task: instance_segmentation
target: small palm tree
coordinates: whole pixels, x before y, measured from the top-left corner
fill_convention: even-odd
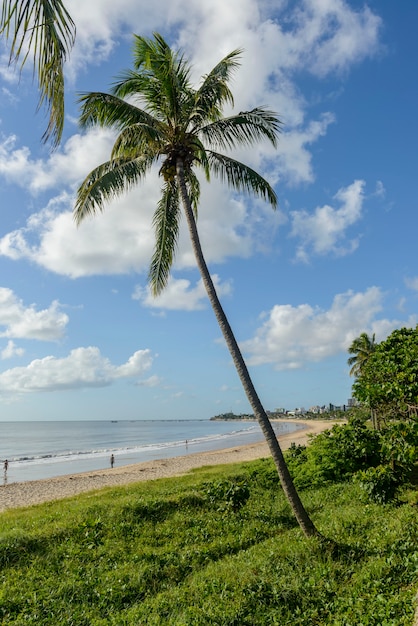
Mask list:
[[[73,45],[75,34],[75,25],[70,15],[61,0],[4,0],[0,20],[0,34],[11,40],[10,63],[16,63],[20,60],[22,69],[29,56],[33,55],[34,70],[38,75],[39,100],[38,109],[46,102],[49,113],[49,119],[46,131],[42,137],[45,142],[51,139],[53,146],[57,146],[61,139],[64,123],[64,76],[63,67],[66,57]]]
[[[348,350],[349,354],[353,355],[347,360],[348,364],[351,368],[349,374],[356,378],[360,377],[365,366],[376,347],[375,334],[370,337],[365,331],[360,336],[354,339]],[[374,429],[379,429],[380,426],[376,411],[374,407],[370,405],[370,415],[372,424]]]
[[[348,350],[349,354],[353,355],[347,360],[348,364],[351,368],[349,372],[350,376],[359,377],[364,366],[367,362],[370,356],[374,351],[376,347],[375,334],[370,337],[365,331],[360,336],[354,339]]]
[[[307,536],[319,535],[303,506],[295,488],[273,429],[255,389],[238,345],[218,297],[203,255],[196,224],[200,188],[195,169],[200,168],[209,181],[211,172],[239,192],[249,192],[266,200],[275,208],[277,200],[273,189],[257,172],[240,162],[217,151],[244,144],[251,145],[264,138],[276,146],[280,123],[276,114],[261,107],[224,118],[221,114],[224,103],[234,103],[228,84],[232,71],[238,66],[239,50],[233,51],[217,64],[196,90],[190,83],[190,66],[181,53],[174,53],[158,33],[152,39],[134,36],[134,70],[125,71],[114,85],[111,94],[94,92],[82,95],[81,127],[97,125],[114,128],[119,132],[109,160],[95,168],[86,178],[78,190],[74,219],[79,224],[87,215],[102,211],[107,201],[124,193],[142,180],[154,165],[159,164],[159,173],[163,180],[161,196],[153,217],[156,241],[149,271],[149,284],[154,295],[158,295],[167,284],[177,245],[181,204],[185,213],[195,258],[211,304],[247,396],[267,441],[285,491],[299,524]]]

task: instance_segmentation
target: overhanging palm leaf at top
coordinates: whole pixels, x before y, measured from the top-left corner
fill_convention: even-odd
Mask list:
[[[21,59],[21,68],[26,62],[29,55],[33,54],[33,65],[38,77],[39,97],[39,107],[46,103],[49,113],[49,119],[46,131],[43,136],[44,141],[51,139],[54,147],[60,142],[64,124],[64,62],[74,42],[75,34],[75,25],[70,15],[61,0],[3,0],[0,18],[0,34],[11,39],[10,62],[16,63]]]
[[[89,215],[103,210],[108,201],[118,197],[137,185],[153,167],[158,166],[162,183],[161,196],[154,213],[155,246],[149,269],[149,284],[154,295],[161,293],[168,281],[176,250],[182,205],[185,214],[195,259],[211,304],[245,392],[271,451],[283,487],[298,521],[307,536],[318,535],[298,496],[270,421],[258,397],[239,347],[222,307],[203,255],[196,224],[200,194],[199,169],[209,181],[212,173],[239,193],[248,193],[265,200],[275,207],[277,203],[276,194],[267,181],[253,169],[221,151],[244,145],[250,146],[265,138],[276,147],[281,124],[277,115],[262,106],[224,118],[221,113],[225,104],[233,104],[233,97],[228,85],[233,72],[239,64],[240,50],[233,51],[218,63],[197,88],[192,87],[190,79],[191,69],[182,54],[173,52],[161,36],[155,33],[153,39],[134,36],[134,69],[124,72],[113,86],[111,94],[94,92],[82,95],[80,124],[84,127],[95,125],[114,128],[118,133],[109,160],[92,170],[78,189],[74,213],[77,224]]]

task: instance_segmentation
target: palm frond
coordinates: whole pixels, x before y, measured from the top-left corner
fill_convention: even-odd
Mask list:
[[[162,190],[162,194],[153,217],[153,224],[155,231],[155,246],[149,270],[148,278],[152,293],[155,297],[160,294],[167,284],[175,254],[178,239],[180,210],[178,190],[176,180],[174,179],[166,182]]]
[[[229,149],[234,148],[239,145],[252,145],[263,139],[267,139],[276,147],[278,142],[278,138],[281,128],[281,123],[276,113],[262,107],[258,107],[252,110],[240,113],[230,117],[221,119],[211,124],[204,126],[199,131],[203,139],[211,146],[215,148]]]
[[[157,89],[157,84],[151,84],[157,82],[151,80],[149,73],[142,73],[138,71],[128,69],[119,73],[116,80],[113,82],[111,92],[115,95],[121,98],[130,98],[141,103],[148,101],[145,95],[152,85],[153,90]]]
[[[80,186],[77,192],[77,197],[74,212],[74,219],[78,225],[87,216],[96,214],[98,211],[102,212],[106,203],[113,199],[122,195],[136,186],[151,167],[154,161],[153,159],[144,157],[131,160],[122,159],[116,160],[111,160],[104,163],[92,170]]]
[[[205,147],[197,135],[193,137],[192,145],[194,156],[194,162],[198,164],[204,172],[206,180],[209,182],[210,178],[210,167],[206,152],[206,148]]]
[[[221,116],[222,110],[222,106],[227,103],[233,105],[234,101],[232,92],[228,85],[232,73],[240,64],[238,60],[242,53],[242,49],[236,49],[219,62],[204,79],[202,84],[196,93],[195,100],[194,109],[190,120],[194,127],[198,128],[210,121],[215,121]]]
[[[4,0],[2,8],[0,26],[0,33],[11,39],[10,63],[16,63],[21,61],[21,70],[25,64],[29,55],[33,53],[33,66],[38,78],[39,98],[38,109],[45,103],[49,112],[49,118],[47,128],[43,135],[43,142],[51,140],[53,147],[57,146],[61,139],[64,123],[64,77],[63,66],[67,56],[73,45],[75,38],[75,25],[69,13],[61,0]]]
[[[270,184],[259,174],[255,170],[240,162],[227,156],[211,151],[207,151],[208,160],[210,165],[211,171],[223,181],[226,181],[228,185],[240,193],[244,192],[261,198],[269,202],[273,207],[277,207],[277,196]]]
[[[146,109],[154,113],[158,113],[174,124],[178,123],[180,119],[184,119],[185,106],[190,100],[191,89],[189,84],[190,74],[190,66],[181,53],[173,52],[161,35],[154,33],[154,38],[150,39],[134,35],[134,66],[140,72],[142,79],[141,94],[147,103]]]
[[[348,349],[349,354],[354,356],[349,357],[347,361],[348,364],[351,368],[349,372],[349,376],[359,377],[373,352],[374,352],[377,346],[374,332],[371,337],[364,331],[360,336],[354,339]]]
[[[81,94],[77,102],[81,104],[81,111],[79,121],[80,126],[84,128],[95,125],[118,128],[116,129],[123,129],[134,124],[146,124],[150,126],[158,126],[157,120],[148,113],[124,100],[114,95],[100,92],[90,92]]]
[[[123,129],[117,138],[114,144],[111,155],[111,159],[124,158],[134,158],[141,154],[148,154],[157,157],[159,156],[164,146],[164,141],[165,137],[158,127],[140,123],[131,125]]]

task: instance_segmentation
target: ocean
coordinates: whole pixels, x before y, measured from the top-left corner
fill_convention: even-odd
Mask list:
[[[168,420],[144,420],[132,421],[116,420],[112,421],[0,422],[0,479],[8,483],[35,480],[106,468],[110,467],[110,456],[114,454],[115,466],[127,465],[140,462],[226,448],[258,442],[264,439],[258,423],[254,421]],[[302,427],[299,423],[273,423],[277,435],[295,431]],[[7,474],[1,470],[5,459],[9,462]]]

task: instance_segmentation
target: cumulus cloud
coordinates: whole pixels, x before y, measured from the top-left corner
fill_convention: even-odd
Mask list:
[[[175,279],[171,277],[165,290],[158,297],[154,297],[151,293],[149,287],[144,288],[138,285],[135,288],[132,298],[139,301],[145,306],[150,308],[172,310],[194,311],[203,309],[207,304],[207,295],[201,278],[194,287],[188,279]],[[231,285],[229,282],[221,283],[218,275],[214,274],[212,279],[219,297],[231,294]]]
[[[312,214],[304,210],[291,212],[292,227],[291,236],[301,239],[297,252],[298,260],[307,261],[311,254],[320,255],[331,253],[340,256],[353,252],[358,246],[358,238],[346,240],[346,230],[361,219],[364,196],[363,190],[365,182],[357,179],[353,184],[338,191],[334,198],[341,206],[337,208],[327,205],[316,208]]]
[[[26,259],[52,272],[75,278],[83,276],[147,271],[153,250],[154,240],[152,217],[160,195],[161,182],[158,178],[156,171],[152,171],[140,186],[118,199],[108,203],[104,212],[96,217],[85,219],[77,229],[72,214],[74,195],[64,191],[49,201],[46,207],[31,215],[24,226],[8,233],[0,239],[0,254],[14,260]],[[271,233],[280,219],[280,214],[261,204],[252,205],[236,198],[232,192],[226,192],[220,182],[214,180],[211,185],[203,182],[198,227],[207,262],[221,262],[232,256],[249,257],[254,247],[260,245],[266,233]],[[174,266],[180,269],[194,267],[195,262],[184,220],[180,225],[179,244]],[[65,180],[65,173],[77,159],[74,153],[70,152],[69,161],[61,165],[59,180]],[[80,141],[80,154],[89,153],[90,140],[86,134],[86,146]],[[104,161],[108,156],[102,149],[99,160]],[[95,165],[91,162],[88,169]]]
[[[305,304],[297,306],[287,305],[275,305],[264,317],[264,321],[252,339],[242,342],[241,347],[248,356],[248,362],[253,365],[271,363],[279,370],[301,368],[306,362],[317,362],[347,350],[354,338],[365,332],[376,333],[376,337],[380,342],[395,328],[406,325],[415,326],[416,318],[410,318],[407,323],[396,320],[380,320],[375,318],[382,309],[383,294],[379,288],[372,287],[363,292],[355,293],[351,291],[336,295],[329,310],[325,310]]]
[[[133,270],[140,272],[147,268],[151,257],[153,240],[152,223],[153,202],[156,198],[155,180],[151,177],[141,190],[134,191],[115,202],[110,202],[104,213],[96,218],[87,218],[77,229],[72,214],[72,197],[64,193],[50,202],[44,209],[30,216],[25,226],[7,234],[0,239],[0,254],[14,260],[27,259],[53,272],[74,278],[98,274],[114,274],[127,273]]]
[[[283,172],[282,176],[292,185],[296,185],[302,183],[313,182],[315,178],[312,163],[312,155],[309,150],[309,146],[316,142],[322,136],[326,134],[329,125],[335,121],[335,116],[327,111],[322,116],[320,120],[312,121],[305,127],[297,127],[283,134],[280,141],[280,151],[279,160],[283,166]]]
[[[0,393],[9,394],[17,394],[33,392],[48,392],[64,390],[109,386],[117,380],[124,378],[134,378],[140,376],[151,367],[153,359],[150,350],[146,349],[135,352],[124,365],[117,366],[113,365],[110,360],[102,355],[97,347],[81,347],[72,350],[67,357],[61,358],[50,356],[32,361],[25,367],[16,367],[5,371],[0,374]]]
[[[378,48],[378,34],[382,26],[382,20],[365,5],[359,12],[355,10],[344,0],[306,0],[297,4],[292,17],[296,26],[289,38],[289,47],[293,63],[307,65],[313,74],[323,77],[332,72],[339,72],[346,71],[353,64],[377,52]]]
[[[286,2],[276,3],[274,13],[265,5],[255,0],[232,0],[227,3],[219,0],[209,3],[193,0],[187,3],[164,0],[156,5],[135,0],[122,0],[116,4],[108,0],[75,1],[71,3],[71,13],[77,25],[77,40],[66,69],[74,79],[86,64],[102,63],[125,37],[130,40],[133,32],[167,31],[191,58],[196,78],[200,78],[225,54],[237,47],[244,47],[242,66],[236,74],[233,86],[237,105],[242,109],[265,103],[279,112],[285,125],[279,152],[265,144],[237,155],[262,172],[274,184],[280,179],[294,185],[314,181],[314,176],[310,150],[335,120],[333,113],[325,111],[316,119],[308,119],[309,106],[297,88],[298,73],[308,71],[320,77],[346,69],[378,51],[381,20],[366,7],[356,11],[344,0],[321,1],[305,0],[294,6]],[[75,187],[94,166],[108,159],[114,135],[110,130],[91,129],[84,134],[75,133],[53,154],[35,156],[13,136],[5,137],[0,144],[0,176],[34,194],[52,192],[57,194],[21,228],[6,234],[0,242],[0,253],[14,259],[26,258],[52,271],[75,277],[92,274],[143,271],[150,252],[150,217],[160,186],[152,174],[141,189],[108,205],[105,216],[76,232],[70,215]],[[202,209],[207,201],[213,216],[201,210],[200,227],[208,261],[222,261],[228,256],[250,256],[259,245],[260,237],[252,227],[251,203],[243,205],[229,192],[216,183],[202,195]],[[192,266],[190,248],[181,246],[177,261],[179,267]],[[347,249],[335,246],[340,239],[330,224],[329,244],[340,253],[357,245],[353,240]],[[320,237],[306,234],[308,244],[321,249]],[[295,233],[303,229],[295,216]],[[308,253],[303,244],[299,251],[301,258]],[[337,215],[331,214],[328,220],[335,222]],[[92,85],[91,89],[108,87]]]
[[[26,307],[11,289],[2,287],[0,290],[0,325],[4,330],[0,331],[0,337],[34,339],[44,341],[57,341],[63,337],[69,320],[68,316],[60,310],[60,303],[56,300],[46,309],[37,310],[34,304]]]
[[[116,135],[112,130],[95,128],[82,135],[76,133],[63,143],[61,149],[50,154],[45,158],[33,157],[28,147],[19,147],[16,135],[12,135],[5,138],[0,143],[0,173],[6,180],[22,187],[34,195],[47,190],[73,186],[84,178],[93,167],[108,159]]]
[[[0,358],[3,360],[9,359],[14,357],[15,356],[22,356],[24,353],[24,349],[16,346],[16,344],[11,340],[9,340],[5,348],[2,349],[0,353]]]
[[[267,4],[252,0],[231,0],[227,4],[220,0],[204,3],[199,0],[190,0],[186,3],[180,1],[162,0],[157,4],[133,0],[120,0],[116,4],[110,0],[71,0],[71,13],[77,25],[77,40],[69,64],[73,73],[83,68],[86,63],[102,62],[117,45],[119,37],[134,32],[142,33],[158,29],[166,30],[174,25],[178,26],[178,44],[204,48],[202,58],[207,56],[211,60],[218,54],[243,44],[241,39],[250,40],[262,36],[266,39],[272,31],[276,38],[281,36],[281,44],[288,54],[280,61],[284,66],[296,67],[308,62],[312,72],[322,76],[331,71],[339,71],[373,53],[376,49],[381,20],[366,6],[357,11],[345,0],[304,0],[294,5],[281,1],[274,3],[274,20],[270,15]]]

